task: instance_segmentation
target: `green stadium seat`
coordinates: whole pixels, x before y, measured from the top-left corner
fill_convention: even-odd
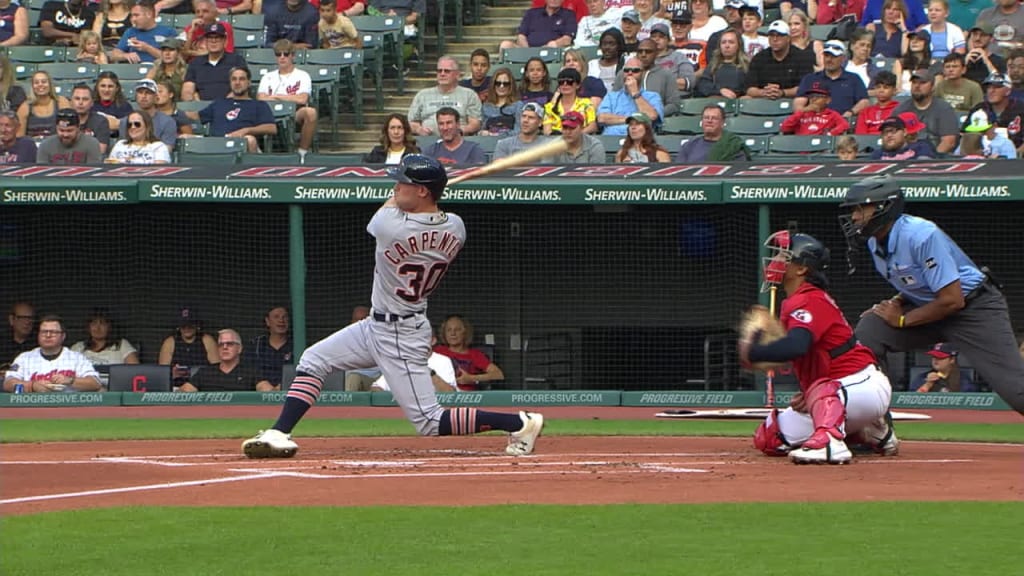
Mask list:
[[[601,55],[600,48],[597,46],[585,46],[581,47],[577,47],[576,49],[582,52],[585,57],[587,58],[588,62],[592,60],[598,59]]]
[[[497,141],[504,137],[494,136],[483,136],[476,135],[464,137],[468,141],[476,142],[483,150],[486,156],[487,161],[490,161],[493,157]]]
[[[34,74],[38,67],[38,65],[34,63],[12,62],[13,74],[16,81],[26,81]]]
[[[6,48],[8,59],[13,63],[34,63],[34,64],[63,62],[66,58],[67,48],[62,46],[40,46],[20,45]]]
[[[246,154],[246,138],[210,137],[198,138],[179,138],[177,145],[177,162],[183,164],[236,164],[241,162],[241,158]]]
[[[665,118],[661,125],[661,133],[666,134],[678,134],[693,135],[702,133],[701,122],[701,118],[697,116],[674,116]]]
[[[363,70],[363,51],[355,49],[322,49],[308,51],[303,69],[309,73],[317,93],[321,90],[328,91],[329,95],[332,126],[332,142],[336,143],[339,125],[338,115],[343,86],[347,89],[345,93],[351,97],[352,105],[356,120],[356,127],[362,129],[365,125],[362,84]],[[331,77],[331,70],[336,75]]]
[[[296,124],[295,117],[297,106],[295,102],[281,101],[266,101],[273,113],[278,129],[276,136],[266,136],[264,140],[264,149],[267,151],[275,151],[279,145],[282,152],[292,152],[295,148],[295,138]]]
[[[402,96],[405,92],[405,83],[404,24],[401,19],[389,16],[355,16],[352,20],[357,29],[361,34],[372,33],[378,33],[383,35],[384,44],[383,48],[385,55],[389,57],[398,72],[397,79],[397,93]],[[419,66],[419,72],[423,72],[424,51],[423,40],[423,34],[422,29],[418,37],[418,47],[420,55]]]
[[[133,83],[145,78],[148,73],[152,68],[152,64],[144,63],[136,64],[122,63],[99,64],[99,72],[110,71],[115,73],[118,77],[125,92],[133,91]]]
[[[694,137],[690,135],[670,134],[663,134],[655,136],[657,143],[666,148],[674,160],[681,146],[686,142]]]
[[[779,130],[782,120],[778,118],[768,117],[760,117],[739,116],[726,119],[725,129],[742,136],[753,135],[774,135],[779,134]]]
[[[835,27],[834,23],[825,25],[810,25],[810,32],[812,39],[824,42],[827,40],[829,35]]]
[[[856,135],[851,135],[857,142],[859,151],[862,153],[870,153],[881,148],[881,136],[876,134]],[[838,144],[838,137],[836,141]]]
[[[236,50],[241,49],[250,49],[264,46],[266,37],[265,31],[261,29],[257,30],[250,30],[238,28],[234,28],[233,31],[234,46]]]
[[[832,152],[834,147],[834,138],[829,135],[778,135],[770,137],[768,145],[768,154],[823,154]]]
[[[363,51],[364,69],[371,74],[374,86],[375,94],[375,103],[376,111],[383,111],[384,107],[384,94],[383,90],[384,80],[384,52],[385,44],[384,35],[380,33],[361,33],[363,41]]]
[[[541,58],[545,63],[562,62],[562,49],[558,48],[544,47],[540,47],[526,48],[519,47],[502,50],[500,63],[509,65],[524,64],[532,58],[537,57]]]
[[[273,48],[259,47],[245,49],[243,56],[248,65],[266,65],[273,66],[276,70],[277,62]],[[295,62],[299,64],[299,55],[296,54]]]
[[[608,162],[613,162],[616,154],[621,147],[627,136],[613,135],[597,135],[596,137],[600,139],[604,147],[606,156]]]
[[[48,63],[46,64],[40,64],[38,69],[48,72],[54,82],[63,81],[81,81],[90,83],[94,82],[99,72],[98,66],[93,64],[79,63]]]
[[[761,156],[767,153],[769,137],[767,136],[744,136],[743,139],[744,143],[750,151],[753,156]]]
[[[727,117],[735,114],[737,105],[736,104],[737,100],[724,97],[707,97],[705,98],[698,98],[682,99],[680,102],[680,115],[691,116],[701,116],[706,105],[714,104],[720,106]]]
[[[891,58],[879,56],[875,56],[871,61],[871,65],[878,70],[892,71],[894,65],[898,58]]]
[[[249,30],[257,30],[261,31],[265,29],[265,18],[264,14],[234,14],[229,17],[229,22],[234,29]]]
[[[773,100],[762,98],[745,98],[739,100],[737,113],[742,116],[785,116],[791,114],[794,110],[792,99],[783,99]]]

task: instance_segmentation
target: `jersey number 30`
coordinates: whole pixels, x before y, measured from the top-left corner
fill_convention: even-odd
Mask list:
[[[436,262],[428,268],[421,264],[406,263],[399,267],[398,271],[399,275],[409,277],[406,288],[400,288],[395,291],[400,298],[409,302],[417,302],[429,296],[438,286],[448,268],[448,262]]]

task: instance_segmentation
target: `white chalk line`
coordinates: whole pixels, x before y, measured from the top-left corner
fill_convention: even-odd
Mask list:
[[[270,478],[289,474],[277,472],[265,472],[246,476],[224,477],[210,479],[153,484],[94,490],[41,495],[0,500],[0,505],[42,501],[50,500],[94,496],[99,496],[140,491],[170,489],[201,485],[234,482]]]

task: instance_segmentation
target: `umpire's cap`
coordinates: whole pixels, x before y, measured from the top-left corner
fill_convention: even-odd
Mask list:
[[[390,177],[399,182],[416,184],[425,186],[431,193],[435,201],[439,200],[448,182],[448,178],[444,167],[440,162],[427,156],[416,154],[412,154],[404,157],[399,165],[388,168],[388,173]]]

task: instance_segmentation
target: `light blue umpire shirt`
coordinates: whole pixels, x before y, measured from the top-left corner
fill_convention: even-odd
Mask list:
[[[936,295],[942,288],[959,279],[964,297],[984,282],[984,276],[976,265],[948,235],[933,222],[923,218],[904,214],[897,219],[889,233],[885,250],[879,249],[877,240],[873,237],[868,239],[868,247],[877,270],[897,291],[911,302],[919,306],[935,300]]]

